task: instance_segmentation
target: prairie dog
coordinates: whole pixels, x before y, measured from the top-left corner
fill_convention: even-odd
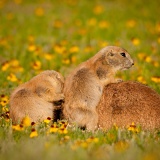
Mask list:
[[[81,127],[85,127],[89,130],[92,131],[96,129],[98,121],[98,115],[96,109],[97,106],[100,100],[101,96],[102,95],[104,86],[110,83],[116,83],[120,80],[115,79],[114,77],[115,73],[119,70],[123,70],[128,69],[133,65],[133,61],[130,56],[126,50],[119,47],[113,46],[108,46],[99,51],[98,53],[91,58],[81,64],[66,78],[64,88],[65,101],[63,110],[64,118],[68,119],[70,123],[75,123],[79,126]]]
[[[29,81],[21,85],[14,90],[10,98],[10,118],[12,119],[13,123],[17,123],[21,121],[26,115],[30,117],[31,121],[35,122],[43,120],[47,118],[48,117],[53,117],[53,111],[58,107],[60,107],[58,103],[64,100],[64,94],[62,93],[64,85],[64,80],[63,76],[59,73],[53,70],[49,70],[42,72],[34,77]]]
[[[109,129],[115,124],[119,127],[126,127],[130,125],[131,125],[134,121],[135,125],[139,125],[145,130],[153,130],[159,128],[160,128],[160,95],[150,88],[138,82],[126,81],[127,82],[122,82],[115,84],[111,84],[107,85],[104,89],[104,91],[99,104],[97,107],[97,111],[99,116],[99,121],[98,123],[100,127],[101,128],[105,130]]]

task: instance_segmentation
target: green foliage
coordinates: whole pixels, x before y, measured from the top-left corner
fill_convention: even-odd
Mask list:
[[[153,132],[149,132],[137,129],[123,129],[114,127],[108,131],[97,131],[94,133],[83,131],[78,128],[66,128],[66,126],[60,123],[54,125],[50,122],[26,126],[23,124],[14,126],[8,116],[8,102],[12,89],[44,70],[51,69],[59,71],[65,76],[80,63],[91,57],[102,48],[108,45],[114,45],[121,46],[129,51],[135,62],[135,66],[129,70],[122,73],[118,73],[118,76],[125,80],[135,80],[148,85],[160,93],[160,22],[159,17],[160,13],[158,0],[150,1],[149,0],[143,1],[135,0],[131,1],[123,0],[94,0],[90,1],[74,0],[64,0],[60,1],[52,0],[37,0],[33,1],[27,0],[0,0],[0,7],[0,78],[0,114],[2,114],[0,118],[0,159],[78,159],[122,159],[153,160],[160,159],[160,155],[159,151],[160,147],[159,143],[160,135],[158,131]]]

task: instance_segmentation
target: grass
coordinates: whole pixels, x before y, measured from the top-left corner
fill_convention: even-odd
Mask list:
[[[37,124],[30,125],[29,118],[20,125],[14,126],[9,118],[8,109],[9,96],[14,88],[44,70],[51,69],[61,72],[65,76],[80,63],[93,55],[102,48],[108,45],[114,45],[121,46],[128,50],[135,62],[135,66],[131,69],[117,75],[125,80],[130,80],[139,81],[150,86],[160,94],[160,22],[159,17],[160,13],[158,0],[152,1],[138,1],[116,0],[112,1],[108,0],[94,0],[90,1],[74,0],[63,0],[58,2],[55,0],[37,0],[33,1],[27,0],[0,0],[0,74],[0,113],[2,114],[0,118],[0,159],[74,159],[122,159],[153,160],[160,159],[160,134],[158,130],[152,132],[140,130],[135,125],[122,129],[115,126],[108,131],[97,131],[94,133],[83,131],[75,127],[66,128],[66,122],[59,122],[53,125],[50,120]]]

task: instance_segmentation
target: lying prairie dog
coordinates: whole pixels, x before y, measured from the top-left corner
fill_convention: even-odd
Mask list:
[[[113,46],[108,46],[99,51],[96,55],[81,64],[66,78],[64,88],[65,102],[63,106],[63,110],[64,118],[69,120],[70,123],[75,123],[80,127],[85,127],[89,130],[92,131],[96,129],[97,128],[98,120],[98,115],[96,109],[102,95],[104,86],[110,83],[116,83],[120,81],[114,78],[114,77],[117,71],[119,70],[123,70],[128,69],[134,64],[133,61],[127,51],[119,47]]]
[[[63,76],[59,73],[53,70],[49,70],[42,72],[34,77],[29,81],[21,85],[14,90],[10,98],[10,118],[12,119],[13,123],[17,123],[22,121],[22,120],[25,116],[29,116],[31,119],[31,121],[36,122],[41,121],[47,118],[48,117],[52,118],[54,110],[59,109],[57,108],[61,107],[61,103],[64,99],[63,89],[64,85],[64,80]]]
[[[122,82],[115,84],[111,84],[107,85],[104,89],[104,91],[99,104],[97,107],[97,111],[99,116],[99,121],[98,123],[101,129],[107,130],[109,129],[115,124],[119,127],[126,127],[130,125],[131,125],[134,121],[135,125],[139,125],[145,130],[151,130],[155,129],[160,128],[160,95],[150,88],[138,82],[126,81],[127,82]]]

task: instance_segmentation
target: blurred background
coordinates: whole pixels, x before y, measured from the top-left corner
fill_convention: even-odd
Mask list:
[[[4,94],[10,94],[11,90],[20,84],[28,80],[37,74],[44,70],[51,69],[61,72],[65,76],[80,63],[94,55],[102,48],[108,45],[115,45],[125,48],[131,55],[135,62],[135,64],[133,68],[127,71],[119,73],[117,76],[125,80],[134,80],[150,86],[160,93],[160,19],[159,0],[149,1],[151,0],[134,0],[130,1],[126,0],[63,0],[59,1],[55,0],[0,0],[0,67],[0,91]]]

